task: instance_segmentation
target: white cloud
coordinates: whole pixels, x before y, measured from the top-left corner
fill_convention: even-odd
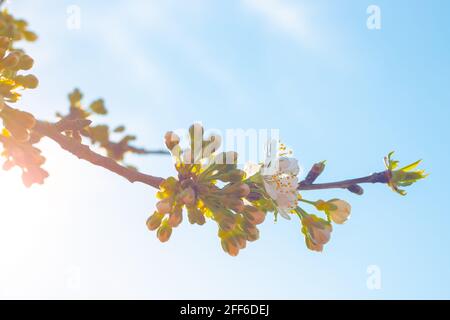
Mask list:
[[[205,77],[217,84],[226,95],[233,99],[245,99],[245,94],[240,85],[235,75],[225,63],[211,54],[206,44],[193,37],[189,31],[178,21],[183,19],[182,15],[188,15],[199,18],[206,13],[202,9],[207,8],[207,3],[202,0],[196,0],[183,5],[177,2],[166,2],[152,1],[140,3],[140,6],[129,6],[128,3],[121,9],[115,7],[115,11],[126,14],[135,26],[139,26],[141,32],[148,33],[153,33],[165,36],[168,42],[177,47]],[[139,52],[138,48],[134,47],[132,52]],[[115,35],[112,43],[118,40]],[[145,55],[139,60],[144,60]],[[128,38],[133,37],[130,34]],[[154,69],[158,66],[154,65]]]
[[[242,0],[245,6],[251,10],[259,14],[268,22],[270,26],[287,34],[304,46],[312,46],[312,37],[311,30],[306,19],[305,8],[299,6],[283,0]]]

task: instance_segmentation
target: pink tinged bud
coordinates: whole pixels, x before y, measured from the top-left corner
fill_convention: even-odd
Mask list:
[[[248,196],[250,193],[250,188],[247,184],[243,183],[245,184],[241,184],[239,188],[239,196],[244,197],[244,198]]]
[[[200,210],[197,209],[199,208],[193,207],[187,207],[188,211],[188,219],[191,224],[195,224],[202,225],[206,222],[206,220],[204,216]]]
[[[168,199],[165,199],[160,201],[156,204],[157,210],[159,213],[164,214],[168,213],[171,211],[172,207]]]
[[[184,204],[189,206],[194,204],[196,199],[196,195],[194,190],[190,187],[188,187],[181,193],[180,198],[181,202],[185,203]]]
[[[316,216],[312,215],[306,215],[302,220],[303,227],[302,231],[305,235],[305,237],[310,239],[312,243],[311,247],[315,247],[312,244],[317,246],[326,244],[330,239],[331,234],[332,230],[332,225],[327,221]]]
[[[173,132],[171,131],[170,131],[166,133],[164,137],[166,146],[169,150],[173,150],[175,146],[177,146],[178,145],[180,141],[180,137]]]
[[[337,224],[341,224],[345,223],[348,219],[350,215],[351,211],[351,205],[345,201],[337,199],[336,200],[332,200],[328,202],[335,206],[335,208],[334,208],[328,212],[330,219]]]
[[[316,244],[311,238],[307,237],[305,237],[305,241],[307,248],[313,251],[322,252],[323,250],[323,244]]]
[[[256,208],[252,206],[247,206],[245,207],[244,216],[245,218],[250,224],[255,225],[261,224],[265,220],[265,216],[266,216],[265,212]]]
[[[221,229],[226,232],[229,231],[231,231],[236,226],[236,222],[234,217],[228,216],[224,216],[226,217],[221,218],[219,222],[218,222]]]
[[[222,240],[221,243],[223,250],[227,253],[232,256],[237,256],[239,253],[239,246],[229,239],[225,240]]]
[[[158,212],[156,212],[148,218],[146,224],[149,230],[152,231],[156,230],[161,224],[161,220],[162,222],[163,215]]]
[[[244,204],[243,200],[239,199],[235,199],[229,202],[229,208],[230,208],[236,212],[241,213],[239,212],[243,212],[245,208],[245,204]]]
[[[250,228],[247,230],[246,239],[251,242],[259,239],[259,230],[255,227],[251,228]]]
[[[330,239],[332,229],[330,225],[324,225],[324,227],[315,226],[311,226],[309,229],[311,237],[312,240],[317,244],[326,244]]]
[[[246,247],[246,239],[245,237],[240,235],[241,236],[236,236],[236,241],[238,245],[239,248],[241,249],[245,249]]]
[[[180,211],[178,212],[174,212],[169,214],[168,224],[172,227],[176,227],[180,225],[182,221],[182,212]]]
[[[166,224],[162,224],[158,229],[157,234],[158,239],[162,242],[166,242],[169,240],[172,233],[172,227]]]

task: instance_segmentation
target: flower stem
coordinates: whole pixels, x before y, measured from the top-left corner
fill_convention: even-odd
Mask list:
[[[364,183],[388,183],[389,179],[388,178],[388,171],[381,171],[383,172],[378,172],[371,175],[359,178],[353,179],[344,180],[335,182],[328,183],[314,184],[305,184],[301,182],[298,187],[298,190],[314,190],[329,189],[333,189],[338,188],[347,189],[352,186],[357,185]]]

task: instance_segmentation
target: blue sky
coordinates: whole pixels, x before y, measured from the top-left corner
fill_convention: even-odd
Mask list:
[[[78,86],[85,94],[87,102],[103,96],[110,111],[108,118],[111,124],[126,124],[143,145],[159,148],[166,130],[184,128],[199,120],[208,128],[280,129],[282,140],[291,147],[304,167],[326,158],[328,166],[320,181],[362,176],[383,169],[382,157],[393,149],[404,164],[422,158],[430,177],[410,188],[407,197],[398,196],[382,185],[367,186],[363,198],[343,191],[308,192],[304,197],[319,198],[343,197],[353,205],[353,215],[345,225],[336,227],[322,255],[306,250],[298,221],[266,221],[261,230],[261,239],[249,245],[236,259],[222,253],[213,222],[203,227],[185,224],[175,230],[170,242],[162,245],[144,225],[155,204],[155,191],[143,185],[131,185],[123,179],[65,154],[50,142],[42,143],[51,176],[45,185],[26,189],[21,185],[18,173],[1,173],[2,210],[0,214],[0,296],[34,298],[269,298],[273,299],[336,298],[378,299],[383,298],[450,298],[449,216],[447,208],[450,154],[448,146],[450,110],[450,62],[448,58],[450,30],[447,25],[448,1],[304,1],[276,0],[208,1],[111,1],[107,2],[37,0],[33,1],[10,1],[9,8],[15,15],[27,19],[40,38],[37,43],[24,45],[36,61],[34,72],[40,79],[40,88],[25,93],[20,106],[41,118],[52,119],[56,110],[67,110],[67,92]],[[175,174],[169,159],[160,157],[130,158],[142,171],[162,176]],[[368,30],[366,7],[374,4],[381,8],[381,30]],[[367,289],[367,267],[376,264],[381,272],[381,289]],[[81,8],[81,29],[71,30],[66,26],[70,4]]]

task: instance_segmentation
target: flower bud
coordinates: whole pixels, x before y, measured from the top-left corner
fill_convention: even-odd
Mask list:
[[[212,154],[218,150],[221,144],[221,137],[218,135],[211,135],[208,139],[203,142],[203,157],[205,158],[209,158]]]
[[[18,64],[18,68],[23,70],[27,70],[31,69],[34,63],[34,60],[28,55],[22,55],[24,56],[20,57],[20,60]]]
[[[245,209],[245,205],[243,201],[241,199],[235,198],[231,198],[226,201],[226,203],[228,207],[236,212],[241,212]]]
[[[188,219],[191,224],[195,224],[202,225],[206,222],[206,220],[204,216],[200,210],[197,207],[193,206],[189,206],[187,207],[188,213]]]
[[[171,131],[170,131],[166,133],[164,137],[165,141],[165,144],[168,149],[171,150],[180,143],[180,137],[173,132]]]
[[[169,240],[172,233],[172,227],[169,225],[168,225],[167,221],[163,221],[161,225],[158,229],[157,234],[158,239],[162,242],[165,242]]]
[[[180,225],[182,221],[182,208],[178,206],[177,206],[174,211],[169,214],[168,224],[172,227],[174,228]]]
[[[8,49],[10,43],[10,39],[8,37],[4,36],[0,36],[0,48],[5,49],[5,50]]]
[[[363,195],[364,191],[364,189],[360,186],[356,184],[354,185],[352,185],[346,189],[349,190],[349,191],[358,195]]]
[[[189,128],[189,132],[191,140],[192,143],[194,140],[199,141],[203,141],[204,130],[203,126],[199,123],[195,123]]]
[[[236,220],[235,216],[228,216],[228,215],[219,218],[218,223],[220,227],[223,231],[228,232],[234,229],[236,225]]]
[[[148,229],[152,231],[158,229],[161,224],[162,219],[164,215],[156,211],[155,213],[148,218],[146,224],[148,228]]]
[[[302,231],[305,235],[306,238],[310,238],[313,243],[317,245],[321,245],[325,244],[329,241],[332,231],[332,227],[330,223],[325,220],[318,217],[314,215],[307,215],[302,218],[302,224],[303,226]]]
[[[225,239],[227,240],[221,240],[221,244],[224,251],[230,255],[233,256],[237,256],[239,253],[239,246],[233,243],[230,239]]]
[[[311,184],[321,175],[325,168],[325,163],[323,160],[322,162],[316,163],[313,166],[308,173],[305,179],[304,178],[304,183],[309,184]]]
[[[156,204],[157,210],[159,213],[164,214],[168,213],[172,210],[172,206],[169,199],[165,199],[160,201]]]
[[[251,225],[251,226],[247,228],[246,235],[246,239],[251,242],[259,239],[259,231],[256,227]]]
[[[250,187],[248,186],[249,185],[244,183],[240,185],[239,189],[239,193],[238,193],[240,197],[244,197],[244,198],[248,196],[250,193]]]
[[[242,235],[238,235],[236,236],[235,237],[236,241],[239,248],[240,249],[245,249],[246,247],[246,238]]]
[[[38,79],[33,75],[30,74],[30,75],[23,76],[23,75],[16,76],[15,81],[21,85],[25,88],[28,88],[33,89],[37,87],[39,83]]]
[[[189,206],[194,204],[196,199],[196,195],[194,190],[190,187],[188,187],[180,193],[179,197],[181,202]]]
[[[33,32],[30,31],[26,31],[23,33],[26,40],[32,42],[36,41],[37,39],[37,35]]]
[[[307,248],[313,251],[322,252],[323,250],[323,244],[319,244],[314,242],[310,237],[305,237],[305,241]]]
[[[342,224],[349,218],[351,210],[351,208],[350,204],[345,201],[339,199],[335,199],[328,202],[333,205],[334,205],[334,208],[329,210],[328,214],[331,220],[337,224]]]
[[[227,185],[227,186],[223,188],[223,192],[227,194],[234,194],[240,197],[246,197],[250,192],[250,188],[246,183],[242,183],[238,182],[240,183],[231,183]]]
[[[20,54],[16,52],[12,52],[1,61],[0,64],[3,68],[13,68],[17,66],[20,60]]]
[[[245,206],[244,216],[247,221],[253,225],[257,225],[262,223],[263,221],[264,223],[265,217],[266,215],[264,211],[258,209],[252,206]]]

